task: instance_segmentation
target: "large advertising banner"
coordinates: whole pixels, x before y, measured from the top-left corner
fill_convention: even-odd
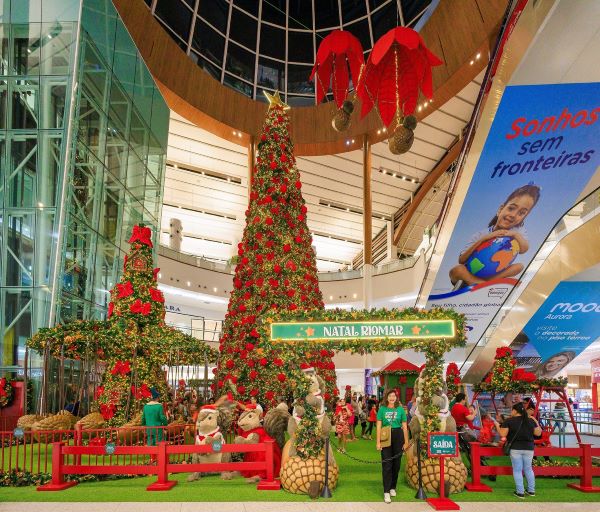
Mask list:
[[[492,125],[428,300],[427,307],[451,307],[467,316],[468,341],[474,343],[479,340],[525,269],[556,223],[570,208],[600,164],[600,83],[507,86]]]
[[[518,366],[534,372],[540,377],[548,378],[554,376],[590,345],[600,337],[600,282],[562,281],[553,291],[534,315],[511,345]]]

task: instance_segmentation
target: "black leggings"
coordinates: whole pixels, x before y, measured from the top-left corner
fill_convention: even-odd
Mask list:
[[[366,430],[364,433],[366,435],[372,435],[373,427],[374,429],[375,422],[373,422],[369,421],[367,425]]]
[[[384,493],[388,493],[392,489],[396,489],[397,482],[400,469],[404,440],[404,434],[402,428],[393,428],[391,431],[391,446],[382,448],[381,452],[382,462],[382,472]],[[385,460],[394,456],[395,455],[399,455],[392,460]]]

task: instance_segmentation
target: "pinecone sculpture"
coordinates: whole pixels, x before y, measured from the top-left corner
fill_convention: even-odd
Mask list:
[[[94,412],[85,416],[78,421],[75,426],[80,425],[83,430],[93,430],[100,429],[104,428],[105,424],[105,420],[99,412]],[[84,431],[84,436],[94,436],[98,433],[85,433]]]
[[[41,415],[31,414],[27,414],[29,415],[24,415],[19,418],[17,422],[17,428],[21,428],[25,431],[31,431],[33,424],[43,419],[45,417]]]
[[[291,493],[298,494],[308,494],[310,483],[314,481],[320,482],[320,486],[319,493],[322,488],[325,478],[325,460],[324,456],[317,458],[309,458],[304,460],[297,456],[292,456],[283,465],[281,469],[280,476],[281,483],[284,489]],[[339,470],[338,465],[329,463],[329,471],[328,484],[330,489],[335,489],[338,480]]]
[[[64,410],[54,415],[51,415],[36,422],[32,425],[31,430],[33,432],[62,430],[63,431],[73,429],[78,418],[71,414],[70,412]],[[35,439],[39,442],[53,442],[57,440],[55,435],[36,434]]]
[[[121,426],[117,431],[117,438],[122,444],[131,445],[143,443],[144,439],[145,429],[141,426],[142,422],[142,412],[140,412],[134,416],[132,420]],[[140,427],[142,428],[134,428],[136,427]]]
[[[467,470],[464,464],[460,458],[445,458],[444,473],[446,485],[449,493],[458,493],[463,491],[467,478]],[[423,486],[427,493],[438,493],[439,477],[439,459],[426,459],[421,462]],[[406,466],[406,480],[412,488],[418,489],[418,467],[416,457],[409,457]]]

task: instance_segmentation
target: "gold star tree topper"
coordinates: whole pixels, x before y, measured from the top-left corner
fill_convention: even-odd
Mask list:
[[[281,100],[280,96],[279,91],[277,91],[272,95],[267,92],[268,91],[263,91],[263,93],[268,100],[269,102],[269,108],[271,108],[275,106],[280,106],[282,107],[284,111],[290,110],[290,106],[286,104]]]

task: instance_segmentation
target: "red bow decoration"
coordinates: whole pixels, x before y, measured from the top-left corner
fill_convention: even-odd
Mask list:
[[[518,368],[513,371],[512,376],[512,380],[517,381],[528,382],[532,382],[536,380],[537,376],[533,373],[529,372],[522,368]]]
[[[149,290],[152,301],[164,303],[164,298],[163,293],[159,290],[155,288],[150,288]]]
[[[111,371],[111,375],[115,375],[119,374],[123,376],[127,375],[131,370],[129,361],[120,361],[120,360],[115,363],[115,365]]]
[[[129,240],[130,244],[137,241],[150,247],[154,247],[152,243],[151,238],[152,233],[150,228],[137,225],[133,227],[132,235]]]
[[[150,390],[146,384],[144,383],[138,388],[134,387],[136,386],[131,386],[131,391],[133,395],[134,395],[136,399],[141,399],[148,398],[152,396],[152,394]]]
[[[451,362],[448,366],[446,371],[446,375],[458,375],[460,374],[459,369],[456,363],[455,362]]]
[[[114,303],[110,302],[108,306],[108,309],[107,318],[110,318],[112,316],[114,309]]]
[[[160,268],[154,268],[153,271],[153,275],[154,281],[157,281],[157,277],[159,272],[160,272]]]
[[[124,282],[126,283],[116,285],[118,290],[118,298],[124,298],[133,294],[134,292],[132,284],[130,281]]]
[[[100,412],[103,417],[106,421],[111,419],[114,416],[116,409],[115,405],[111,403],[112,404],[104,404],[100,405]]]
[[[508,356],[512,356],[513,352],[512,351],[509,347],[499,347],[498,349],[497,347],[495,358],[497,359],[502,358]]]
[[[99,386],[96,388],[95,395],[95,399],[97,400],[104,392],[104,386]]]
[[[141,299],[137,299],[134,303],[130,305],[130,311],[133,313],[140,313],[145,316],[146,316],[150,313],[151,309],[151,304],[150,302],[146,302],[142,303]]]

